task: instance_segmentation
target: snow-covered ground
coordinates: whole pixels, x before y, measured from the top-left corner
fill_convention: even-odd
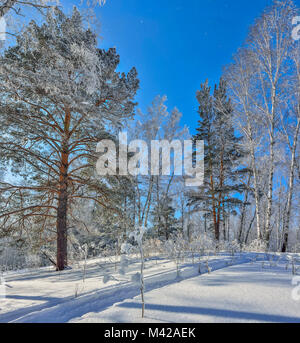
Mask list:
[[[181,267],[181,279],[177,278],[176,269],[173,262],[163,259],[151,259],[146,262],[145,278],[146,288],[146,317],[142,320],[138,285],[130,282],[130,276],[138,270],[139,265],[137,261],[132,262],[125,276],[120,277],[113,264],[101,259],[88,261],[85,282],[82,281],[83,273],[82,266],[58,273],[46,268],[22,273],[11,273],[6,275],[6,299],[0,299],[0,322],[118,322],[165,322],[169,323],[194,322],[300,322],[300,302],[292,298],[293,291],[291,265],[286,271],[286,262],[283,257],[276,265],[267,260],[264,254],[248,254],[235,255],[234,259],[228,255],[211,256],[208,263],[213,272],[209,274],[204,259],[201,266],[201,275],[199,275],[199,263],[192,264],[192,260],[186,261]],[[118,280],[103,283],[104,269],[108,269]],[[75,297],[76,289],[79,294]]]
[[[282,267],[275,270],[261,270],[261,263],[239,265],[220,270],[212,274],[186,280],[151,291],[146,293],[146,318],[141,321],[141,307],[139,297],[123,301],[103,311],[96,313],[89,313],[79,318],[74,318],[72,322],[86,323],[113,322],[155,322],[166,323],[237,322],[300,322],[300,303],[293,300],[291,296],[291,278]]]

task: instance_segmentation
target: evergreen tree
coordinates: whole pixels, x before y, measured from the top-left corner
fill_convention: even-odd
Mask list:
[[[247,153],[239,143],[241,139],[236,136],[232,120],[233,110],[230,99],[227,97],[225,81],[221,79],[219,85],[215,87],[213,95],[207,81],[201,85],[201,89],[197,93],[197,99],[199,103],[199,108],[198,113],[200,117],[198,124],[197,133],[194,137],[194,140],[203,140],[205,149],[204,155],[205,171],[204,185],[196,192],[191,192],[191,203],[201,207],[212,216],[215,239],[220,241],[220,226],[221,222],[225,223],[225,219],[229,215],[233,205],[240,205],[241,201],[237,196],[237,192],[242,192],[244,188],[244,184],[240,182],[240,175],[248,171],[242,167],[241,161]]]
[[[178,221],[175,216],[176,212],[175,208],[172,204],[172,200],[168,195],[156,203],[152,211],[152,215],[153,229],[157,232],[159,237],[164,237],[167,241],[171,234],[178,229]]]
[[[112,138],[125,119],[132,116],[135,104],[133,100],[139,84],[135,67],[126,75],[115,72],[120,60],[115,49],[104,50],[97,48],[96,34],[84,28],[80,14],[75,7],[71,17],[67,17],[57,8],[48,12],[46,22],[40,26],[33,20],[24,32],[17,39],[16,45],[7,49],[0,62],[0,105],[1,119],[0,158],[3,163],[13,161],[13,173],[22,175],[22,183],[1,183],[1,191],[6,200],[6,206],[0,209],[1,231],[9,232],[16,227],[22,229],[32,217],[39,218],[40,234],[56,226],[57,252],[57,269],[62,270],[67,264],[67,246],[68,210],[73,202],[79,198],[94,202],[101,206],[111,208],[115,206],[111,199],[111,187],[110,182],[95,177],[96,146],[99,141],[106,138]]]

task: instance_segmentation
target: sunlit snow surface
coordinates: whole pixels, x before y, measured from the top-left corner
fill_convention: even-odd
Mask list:
[[[138,268],[138,263],[132,263],[126,275],[120,278],[113,264],[109,265],[111,273],[120,280],[103,284],[103,260],[92,260],[88,262],[86,281],[82,283],[82,266],[58,274],[46,268],[32,272],[6,274],[6,300],[0,300],[0,322],[91,322],[165,322],[169,323],[196,322],[300,322],[300,301],[293,300],[292,291],[296,294],[292,281],[291,265],[287,271],[285,257],[275,265],[270,266],[270,261],[262,262],[265,258],[264,254],[259,255],[247,253],[233,257],[223,255],[210,257],[211,274],[207,274],[205,263],[201,266],[202,275],[198,275],[198,263],[196,258],[194,266],[189,260],[182,265],[181,279],[176,278],[176,268],[172,262],[162,259],[158,261],[154,258],[146,262],[146,316],[142,321],[138,285],[128,281]],[[79,297],[75,298],[75,288],[79,293]]]

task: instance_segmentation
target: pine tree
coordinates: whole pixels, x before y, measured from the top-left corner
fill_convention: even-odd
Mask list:
[[[171,234],[178,229],[178,221],[175,215],[176,211],[172,203],[172,199],[168,196],[166,196],[157,203],[155,205],[152,211],[152,215],[153,229],[157,232],[159,237],[164,237],[167,241]]]
[[[233,109],[230,100],[227,95],[225,81],[221,79],[219,85],[215,87],[213,94],[211,94],[211,89],[207,82],[201,85],[201,89],[197,93],[197,99],[199,103],[199,108],[198,113],[200,117],[198,124],[197,133],[194,137],[194,140],[203,140],[205,149],[204,164],[205,162],[205,176],[204,185],[196,192],[191,193],[191,203],[200,206],[205,211],[211,215],[213,222],[215,240],[220,241],[220,226],[221,222],[225,223],[225,219],[229,215],[233,205],[236,206],[241,204],[241,200],[237,197],[237,192],[243,192],[244,186],[239,179],[241,174],[246,173],[245,169],[241,167],[240,163],[247,153],[239,144],[240,138],[236,136],[232,120]]]
[[[46,22],[40,26],[33,20],[27,28],[17,39],[16,45],[7,49],[0,62],[0,98],[1,126],[0,154],[1,162],[13,161],[13,173],[22,175],[22,184],[2,183],[1,190],[7,200],[6,206],[0,210],[1,229],[8,232],[16,227],[23,229],[31,217],[39,218],[41,235],[46,230],[52,230],[56,225],[57,253],[57,269],[62,270],[67,264],[67,245],[68,211],[72,202],[79,198],[94,202],[101,206],[110,208],[114,206],[111,201],[111,187],[108,181],[96,178],[94,170],[97,158],[96,145],[102,139],[114,137],[114,132],[121,127],[124,119],[132,116],[135,104],[133,100],[139,84],[135,67],[127,75],[115,72],[120,60],[115,49],[104,50],[97,48],[96,34],[84,28],[80,14],[75,7],[71,17],[66,17],[58,8],[48,13]]]

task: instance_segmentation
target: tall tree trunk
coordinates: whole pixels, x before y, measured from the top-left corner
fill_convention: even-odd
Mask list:
[[[256,217],[256,209],[255,212],[251,221],[248,228],[245,239],[245,244],[249,243],[248,242],[249,236],[254,222]]]
[[[160,191],[159,176],[156,176],[156,198],[157,204],[158,222],[158,231],[157,229],[158,238],[160,237],[160,233],[162,224],[161,219],[161,206]]]
[[[282,249],[283,254],[287,251],[288,247],[289,229],[292,204],[293,197],[294,181],[295,172],[296,156],[297,147],[299,131],[300,129],[300,119],[299,117],[297,124],[296,131],[294,136],[294,140],[292,150],[292,156],[290,168],[289,184],[288,187],[289,187],[286,210],[283,233],[284,233]]]
[[[149,185],[147,197],[145,205],[143,211],[140,226],[143,225],[141,226],[147,227],[148,225],[148,217],[151,205],[152,199],[152,193],[154,178],[152,175],[149,182]]]
[[[69,183],[68,174],[69,154],[68,145],[70,125],[71,117],[71,113],[69,109],[66,109],[65,112],[64,135],[64,140],[62,144],[61,159],[60,171],[59,188],[58,202],[57,219],[57,270],[64,270],[68,263],[67,254],[68,254],[67,247],[67,222],[68,200],[68,181]]]
[[[227,240],[230,241],[231,237],[230,235],[231,229],[230,215],[228,215],[227,220]]]
[[[273,196],[273,190],[274,168],[274,147],[275,143],[274,136],[274,119],[272,119],[272,124],[270,140],[270,168],[268,184],[267,206],[266,217],[265,236],[265,238],[267,245],[268,248],[270,244],[271,228],[271,218],[272,214]]]
[[[67,258],[67,211],[68,203],[67,188],[64,180],[61,185],[58,204],[57,219],[57,270],[64,270],[68,263]]]
[[[240,224],[238,234],[238,241],[241,245],[243,241],[242,238],[244,229],[245,221],[246,209],[249,197],[249,191],[251,179],[251,173],[249,173],[247,185],[247,188],[245,194],[245,198],[242,206]]]
[[[227,237],[226,231],[226,220],[225,207],[224,198],[222,198],[222,216],[223,222],[222,220],[223,230],[223,237],[225,242],[227,238],[228,238],[229,241],[229,237]]]
[[[184,202],[184,197],[180,197],[181,205],[181,229],[183,233],[184,231],[184,219],[185,221],[184,207],[185,203]],[[189,223],[189,220],[188,221]]]
[[[213,219],[214,226],[215,236],[216,241],[219,241],[220,237],[219,229],[217,221],[216,205],[215,192],[214,187],[214,183],[212,171],[212,166],[210,162],[211,167],[210,165],[211,172],[210,179],[211,183],[212,201]]]
[[[133,210],[133,222],[135,228],[136,225],[136,189],[134,189],[134,195]]]
[[[220,237],[220,229],[221,211],[221,207],[224,215],[224,207],[223,209],[224,202],[223,204],[224,199],[222,195],[222,191],[224,180],[224,165],[223,156],[224,154],[222,150],[220,158],[220,184],[219,189],[220,187],[218,205],[217,227],[218,234]],[[226,239],[226,234],[225,232],[224,239],[225,241]],[[224,221],[224,218],[223,219]]]
[[[282,183],[280,182],[278,198],[279,199],[278,204],[277,212],[277,216],[276,235],[276,251],[279,251],[281,248],[281,237],[280,239],[281,233],[281,224],[283,228],[284,227],[284,223],[282,223],[282,220],[284,220],[284,218],[282,218],[282,201],[281,203],[282,195]]]
[[[254,144],[252,137],[250,143],[251,147],[250,151],[252,168],[254,180],[254,193],[256,209],[256,219],[257,235],[257,239],[261,239],[262,238],[261,233],[260,212],[260,196],[259,191],[258,174],[256,166],[256,161],[254,148],[253,144]],[[252,133],[252,129],[250,129],[251,131]]]

